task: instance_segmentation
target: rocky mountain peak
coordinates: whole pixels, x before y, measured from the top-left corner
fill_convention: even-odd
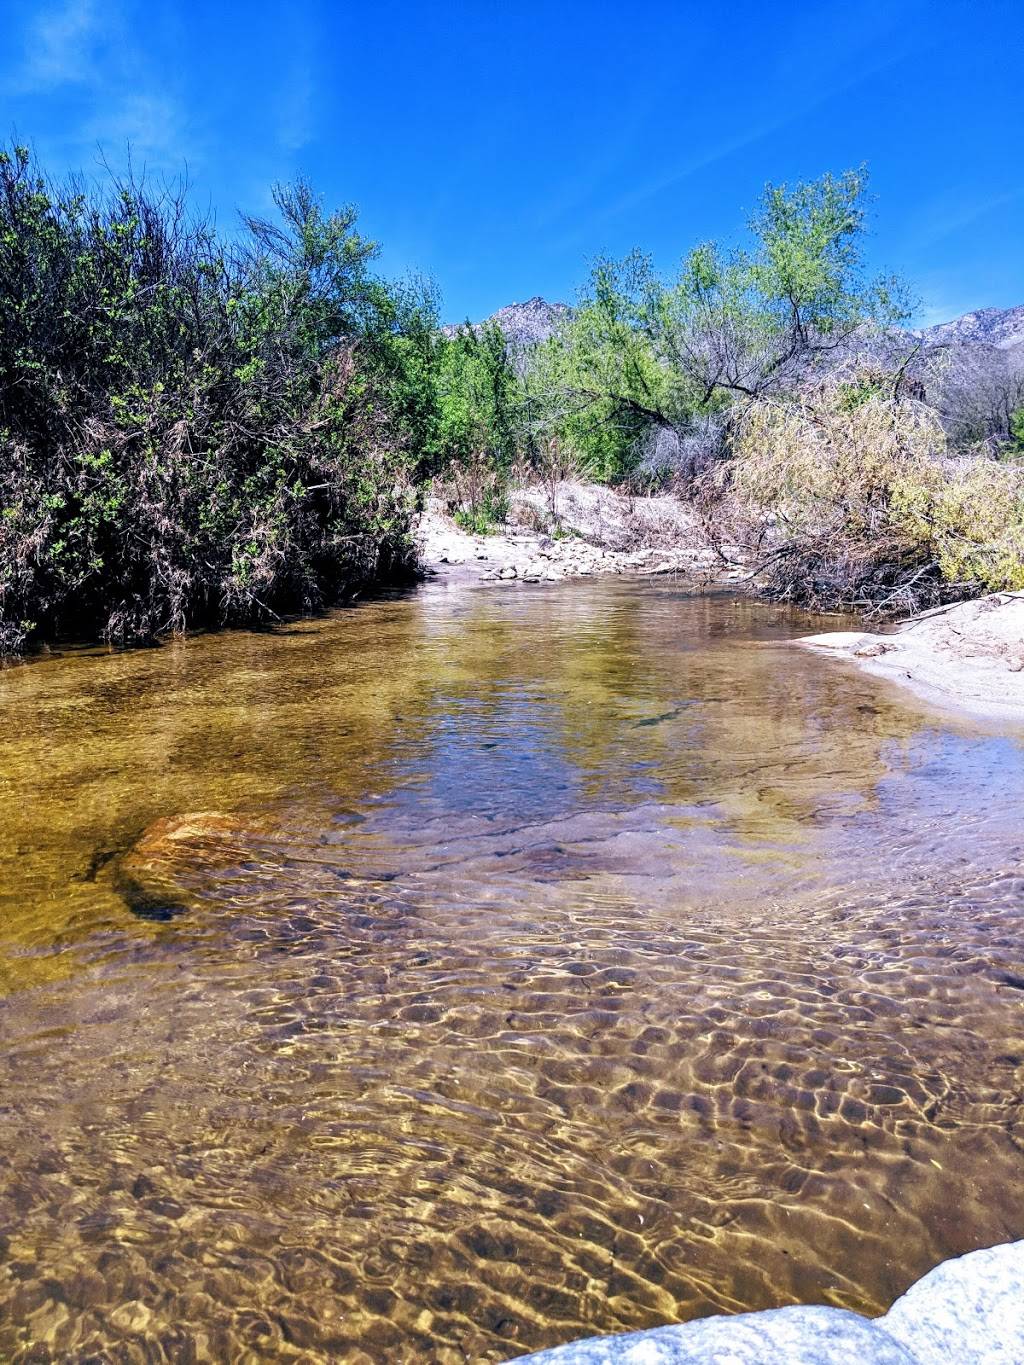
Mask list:
[[[984,345],[1008,351],[1024,347],[1024,306],[1009,308],[985,308],[967,313],[950,321],[919,330],[917,334],[929,345]]]
[[[513,303],[498,310],[485,321],[498,323],[514,350],[523,350],[549,339],[572,313],[572,309],[564,303],[550,302],[538,295],[524,302]],[[447,327],[443,330],[450,335],[458,329],[454,327]],[[473,328],[479,328],[483,323],[475,323]]]
[[[573,312],[568,305],[559,302],[551,303],[539,296],[535,296],[525,302],[508,305],[493,315],[493,320],[497,322],[513,344],[520,346],[534,345],[549,339]]]

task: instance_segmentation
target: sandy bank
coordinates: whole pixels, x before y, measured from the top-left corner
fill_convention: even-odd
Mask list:
[[[703,542],[691,512],[674,496],[628,497],[602,486],[565,482],[553,489],[522,489],[512,493],[509,524],[498,533],[480,537],[463,530],[433,501],[420,519],[417,536],[422,564],[429,576],[455,583],[488,582],[539,584],[603,574],[678,574],[701,583],[728,581],[740,573],[721,572],[721,562]]]
[[[995,594],[925,613],[886,633],[840,632],[807,637],[799,643],[849,659],[866,671],[905,684],[929,700],[976,714],[1024,719],[1024,592]]]

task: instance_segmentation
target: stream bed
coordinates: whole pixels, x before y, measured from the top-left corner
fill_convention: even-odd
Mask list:
[[[723,594],[698,595],[670,582],[610,579],[533,589],[433,586],[271,632],[198,637],[128,654],[82,649],[0,671],[0,1359],[20,1362],[499,1361],[577,1337],[795,1302],[824,1302],[876,1314],[940,1259],[1024,1233],[1024,727],[948,714],[787,641],[837,623]]]

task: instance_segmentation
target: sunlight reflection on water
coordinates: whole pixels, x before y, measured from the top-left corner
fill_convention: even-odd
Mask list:
[[[0,673],[6,728],[0,740],[2,1067],[0,1118],[0,1353],[17,1360],[499,1360],[571,1337],[789,1301],[825,1301],[876,1312],[943,1256],[1024,1234],[1024,1213],[1006,1194],[1024,1178],[1024,875],[1021,865],[1024,733],[941,715],[846,667],[784,646],[820,622],[748,602],[621,580],[540,590],[423,591],[273,634],[209,636],[134,655],[73,654]]]

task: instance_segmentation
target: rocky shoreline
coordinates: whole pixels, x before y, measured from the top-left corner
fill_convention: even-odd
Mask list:
[[[417,539],[421,565],[429,578],[456,584],[478,583],[543,584],[608,574],[681,575],[700,583],[727,583],[743,577],[743,571],[728,567],[702,540],[691,514],[677,499],[669,497],[630,498],[603,487],[566,482],[553,491],[523,488],[512,495],[509,524],[493,534],[479,535],[461,528],[439,503],[432,502],[419,520]]]

